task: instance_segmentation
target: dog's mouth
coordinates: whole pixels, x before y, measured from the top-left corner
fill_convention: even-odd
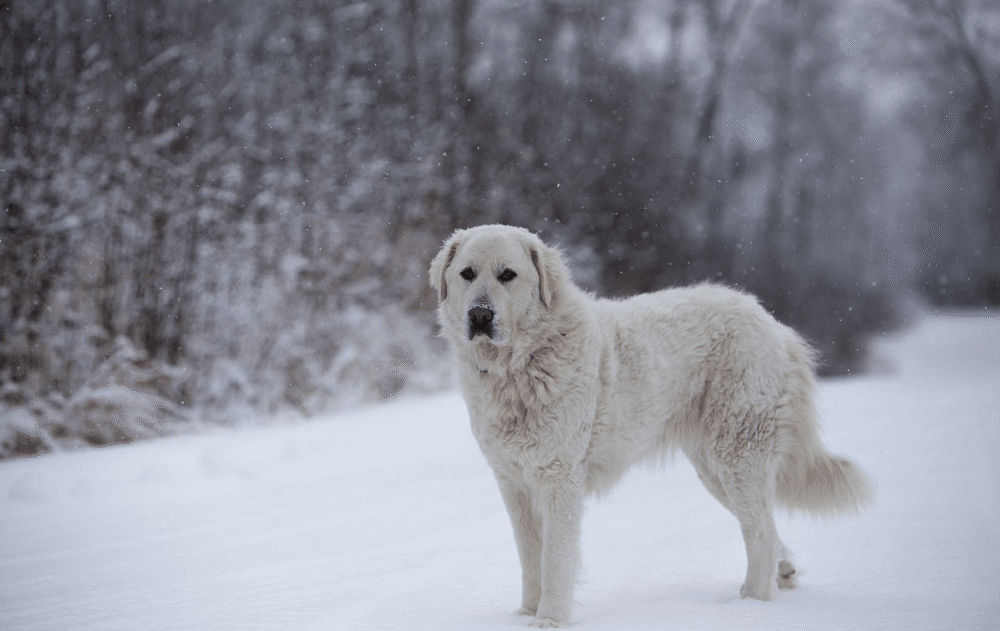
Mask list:
[[[467,320],[469,341],[474,340],[477,336],[482,335],[486,336],[489,340],[493,340],[495,332],[494,324],[495,316],[494,311],[486,306],[478,305],[469,310]]]

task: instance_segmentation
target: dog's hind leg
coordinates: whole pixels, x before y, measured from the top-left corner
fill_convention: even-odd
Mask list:
[[[695,453],[689,453],[688,456],[690,461],[694,467],[699,478],[708,491],[728,510],[732,512],[727,494],[718,476],[712,470],[701,456]]]
[[[796,569],[791,560],[791,555],[787,548],[782,543],[781,548],[782,553],[780,556],[781,559],[778,564],[778,569],[777,584],[780,589],[791,589],[797,586],[797,578]]]
[[[739,521],[746,548],[747,560],[747,570],[745,582],[741,588],[741,596],[770,601],[775,596],[780,560],[784,565],[783,569],[792,577],[795,568],[784,558],[786,551],[778,536],[773,514],[774,501],[773,480],[769,485],[763,472],[758,471],[749,474],[725,476],[721,481],[729,501],[729,507]]]
[[[773,570],[767,570],[767,574],[776,579],[777,586],[782,589],[790,589],[796,586],[796,570],[792,562],[792,555],[779,538],[774,525],[772,508],[774,502],[764,502],[764,507],[759,510],[752,510],[751,505],[760,504],[763,499],[753,499],[755,495],[760,495],[755,487],[749,492],[743,491],[744,485],[734,481],[725,485],[719,477],[699,454],[688,454],[701,482],[722,505],[739,519],[747,546],[748,562],[747,583],[743,586],[742,595],[756,597],[760,591],[753,591],[747,586],[751,584],[751,574],[755,577],[761,574],[772,564],[776,564],[777,576],[773,576]],[[762,555],[761,550],[766,551],[772,547],[776,552]],[[766,579],[762,577],[753,579],[763,584]],[[729,492],[733,492],[736,501],[730,499]],[[761,544],[765,539],[774,542]],[[754,562],[749,559],[754,554]],[[754,542],[752,554],[751,541]],[[760,488],[767,489],[767,484]],[[749,533],[750,540],[746,541]]]

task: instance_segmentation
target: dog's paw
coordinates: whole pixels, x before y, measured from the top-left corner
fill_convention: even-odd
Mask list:
[[[558,628],[560,625],[559,621],[552,618],[543,617],[541,618],[536,618],[529,623],[529,626],[535,628]]]
[[[751,587],[745,582],[741,587],[740,594],[741,598],[747,599],[748,598],[764,601],[769,601],[774,599],[774,589],[755,589]]]
[[[780,589],[791,589],[797,586],[797,580],[798,576],[796,572],[796,568],[787,560],[782,560],[779,564],[778,571],[777,584]]]

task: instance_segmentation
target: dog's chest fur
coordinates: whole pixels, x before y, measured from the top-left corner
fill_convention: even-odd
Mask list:
[[[568,372],[560,365],[571,351],[569,341],[559,335],[543,346],[523,355],[519,362],[516,352],[505,351],[485,371],[481,364],[464,360],[460,376],[464,395],[469,405],[472,429],[481,449],[493,467],[543,471],[554,466],[563,467],[581,462],[587,450],[596,409],[596,394],[579,388],[579,384],[589,381],[584,377]]]

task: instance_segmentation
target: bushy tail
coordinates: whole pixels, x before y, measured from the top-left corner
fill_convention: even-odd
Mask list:
[[[871,479],[858,465],[848,459],[830,454],[821,441],[814,405],[815,381],[813,367],[814,358],[811,350],[795,333],[789,333],[793,341],[788,346],[793,367],[788,376],[786,405],[780,407],[778,416],[782,441],[780,449],[784,456],[776,481],[776,493],[778,502],[790,509],[802,510],[813,515],[822,516],[848,512],[857,512],[874,501],[875,488]]]
[[[784,465],[779,471],[777,479],[777,500],[790,509],[798,509],[817,516],[824,516],[847,512],[857,512],[874,501],[874,484],[867,474],[851,460],[829,454],[818,442],[807,447],[808,453],[787,453]]]

